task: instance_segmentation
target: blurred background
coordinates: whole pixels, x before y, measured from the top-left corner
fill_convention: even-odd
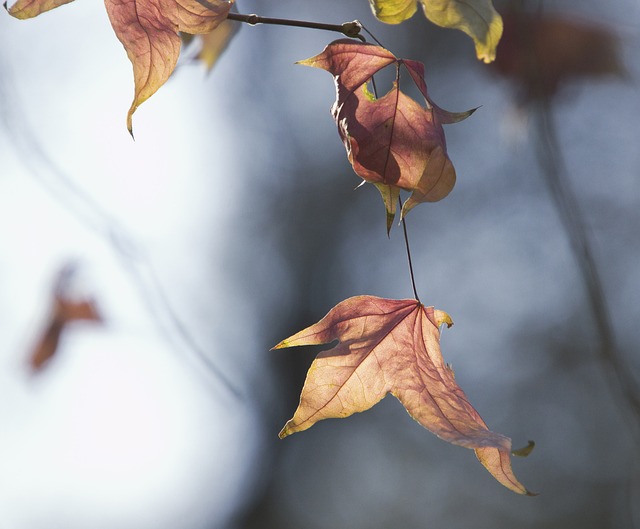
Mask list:
[[[516,448],[534,439],[537,447],[527,459],[513,461],[517,477],[539,497],[520,497],[499,486],[468,450],[446,444],[417,425],[393,397],[347,420],[329,420],[280,442],[277,433],[296,407],[306,371],[318,350],[306,348],[268,352],[277,342],[318,320],[339,301],[360,293],[396,298],[412,297],[401,230],[395,227],[387,239],[383,203],[373,186],[359,187],[328,111],[335,94],[329,74],[293,63],[316,54],[338,36],[319,31],[263,26],[242,28],[210,74],[187,51],[172,79],[134,115],[135,143],[126,132],[125,117],[133,92],[132,68],[111,29],[102,3],[76,2],[26,22],[0,17],[0,529],[220,528],[224,529],[557,528],[640,528],[639,408],[640,234],[640,6],[635,0],[496,3],[508,27],[493,67],[477,62],[471,40],[460,32],[433,27],[420,13],[400,26],[386,26],[374,20],[366,1],[282,2],[243,1],[239,12],[335,23],[359,19],[397,56],[424,61],[431,97],[451,112],[481,107],[469,120],[446,128],[448,150],[459,177],[447,200],[418,207],[407,217],[418,290],[422,301],[448,312],[456,324],[442,335],[443,354],[456,370],[456,379],[491,428],[511,437]],[[34,369],[32,357],[61,309],[61,297],[76,307],[89,302],[100,317],[68,322],[51,359]],[[61,285],[60,272],[75,269]]]

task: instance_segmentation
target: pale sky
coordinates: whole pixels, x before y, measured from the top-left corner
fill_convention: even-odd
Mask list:
[[[134,121],[136,142],[126,133],[125,118],[133,90],[131,66],[110,27],[102,3],[76,2],[30,21],[16,21],[3,12],[0,21],[3,126],[0,130],[0,295],[0,529],[133,527],[142,528],[224,526],[246,484],[246,473],[257,443],[252,416],[245,401],[234,396],[205,370],[181,338],[159,300],[153,273],[196,342],[206,340],[197,334],[231,296],[220,269],[210,269],[216,252],[223,252],[228,234],[208,227],[228,223],[230,204],[221,201],[211,208],[212,179],[230,170],[224,135],[212,133],[228,126],[221,115],[219,123],[201,114],[216,87],[199,67],[190,67],[140,110]],[[80,290],[95,299],[105,321],[102,326],[82,322],[66,332],[57,356],[43,372],[33,377],[26,366],[29,350],[45,320],[49,294],[59,268],[70,260],[79,262]],[[208,351],[230,378],[244,369],[233,365],[244,356],[226,346],[233,330],[224,329],[218,350]],[[217,292],[222,306],[205,314],[187,303],[205,280],[207,292]],[[76,195],[76,189],[90,197],[90,203]]]

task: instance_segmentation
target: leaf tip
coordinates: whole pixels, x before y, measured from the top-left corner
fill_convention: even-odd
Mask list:
[[[133,140],[135,141],[135,137],[133,131],[132,117],[133,113],[136,109],[132,107],[129,111],[127,118],[126,126],[129,133]]]
[[[313,67],[315,67],[316,58],[315,56],[310,58],[298,61],[297,61],[293,64],[299,65]]]
[[[386,218],[386,229],[388,238],[390,238],[390,233],[395,217],[395,212],[391,213],[387,211]]]
[[[531,454],[535,446],[535,442],[531,440],[529,440],[527,446],[517,449],[513,449],[511,452],[512,455],[520,457],[526,457]]]
[[[440,326],[446,324],[447,328],[449,328],[453,326],[453,321],[449,314],[443,311],[437,310],[434,312],[438,326]]]
[[[290,427],[290,425],[291,421],[288,421],[279,433],[278,435],[279,439],[283,439],[287,437],[291,434],[296,432]]]

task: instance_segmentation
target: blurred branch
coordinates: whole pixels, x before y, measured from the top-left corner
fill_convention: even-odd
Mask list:
[[[537,156],[545,183],[567,237],[581,277],[595,325],[598,355],[607,372],[616,396],[621,398],[625,408],[634,415],[636,429],[633,433],[640,434],[640,386],[629,370],[618,346],[602,280],[596,261],[592,242],[565,164],[553,114],[552,103],[566,81],[601,77],[607,75],[623,77],[626,70],[619,57],[617,38],[605,28],[594,24],[577,21],[544,12],[543,3],[539,1],[535,13],[528,12],[521,0],[513,0],[505,15],[505,31],[496,65],[498,73],[511,79],[519,89],[522,102],[530,105],[534,119],[537,138]]]
[[[600,359],[606,367],[617,393],[624,400],[627,409],[633,413],[637,422],[636,426],[640,426],[640,388],[628,369],[616,343],[616,339],[603,285],[594,255],[593,247],[582,216],[576,196],[571,187],[556,131],[552,109],[548,98],[540,99],[535,112],[538,141],[538,159],[541,166],[544,180],[566,233],[588,297],[589,304],[594,320],[599,344],[597,348]]]
[[[12,142],[24,166],[41,186],[68,209],[77,219],[109,244],[127,272],[159,329],[171,341],[176,334],[185,346],[202,362],[221,385],[235,398],[242,399],[243,395],[233,382],[220,369],[211,358],[197,343],[172,306],[156,274],[149,258],[143,254],[127,232],[106,209],[78,186],[73,181],[48,155],[26,122],[17,93],[8,84],[7,65],[0,62],[0,119]],[[167,330],[167,324],[174,329],[173,335]],[[42,168],[49,177],[43,176]]]

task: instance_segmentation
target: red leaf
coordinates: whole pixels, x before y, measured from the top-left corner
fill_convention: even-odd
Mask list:
[[[454,114],[438,108],[429,98],[425,81],[423,64],[414,61],[398,59],[385,48],[348,39],[340,39],[328,45],[321,54],[299,63],[324,69],[334,76],[337,94],[332,113],[354,170],[365,181],[375,184],[383,198],[387,212],[387,229],[389,230],[395,216],[397,198],[401,188],[413,193],[403,206],[402,217],[418,203],[442,200],[455,185],[455,170],[447,155],[445,138],[442,124],[457,122],[469,116],[473,111]],[[396,66],[396,79],[391,90],[379,99],[367,89],[367,84],[378,71],[392,64]],[[405,66],[424,98],[424,107],[400,91],[400,65]]]
[[[480,461],[498,481],[511,490],[523,494],[530,494],[512,473],[510,461],[511,440],[490,430],[455,381],[453,371],[443,360],[440,348],[440,324],[453,325],[447,314],[412,299],[392,300],[368,296],[357,296],[339,303],[319,322],[281,342],[274,349],[297,346],[326,344],[338,339],[336,346],[319,354],[310,367],[296,412],[280,433],[280,438],[309,428],[318,421],[329,418],[341,418],[369,409],[389,393],[398,398],[412,417],[423,426],[446,441],[475,450]]]

